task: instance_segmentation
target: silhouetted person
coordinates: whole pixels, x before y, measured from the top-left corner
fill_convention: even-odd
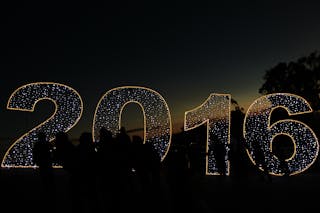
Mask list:
[[[143,156],[142,158],[143,152],[143,140],[140,136],[134,135],[132,138],[132,155],[131,153],[133,163],[133,167],[137,173],[142,169],[143,163]]]
[[[274,138],[273,143],[273,150],[272,148],[273,153],[278,159],[280,162],[280,168],[281,172],[285,178],[288,178],[290,174],[290,171],[288,163],[286,160],[286,159],[290,158],[291,155],[294,150],[292,149],[294,149],[291,138],[286,135],[278,135]]]
[[[160,183],[161,163],[161,159],[158,152],[157,151],[153,146],[151,143],[145,143],[144,146],[144,150],[145,160],[147,163],[147,170],[150,175],[150,178],[149,183],[151,191],[154,193],[154,196],[158,196],[160,193]]]
[[[189,202],[188,200],[190,196],[188,189],[188,170],[187,153],[185,147],[176,146],[178,147],[171,147],[171,149],[166,157],[167,171],[167,179],[171,195],[172,208],[173,212],[180,212],[191,211],[188,207]]]
[[[242,182],[242,181],[247,179],[248,171],[249,168],[252,164],[246,150],[246,142],[243,135],[243,124],[245,116],[244,108],[240,107],[236,100],[231,99],[231,103],[234,108],[231,112],[231,119],[230,123],[232,124],[230,128],[230,142],[229,146],[230,148],[228,156],[230,163],[230,176],[234,183],[238,181]]]
[[[143,140],[140,136],[133,136],[132,139],[132,148],[131,150],[132,166],[134,170],[136,175],[137,175],[138,181],[142,190],[144,189],[144,184],[147,182],[148,178],[147,166],[146,165],[147,163],[145,159],[145,154]]]
[[[214,138],[213,136],[213,140],[209,151],[212,151],[214,155],[217,171],[221,176],[225,176],[227,171],[226,170],[226,157],[227,153],[225,144],[215,136]]]
[[[46,135],[42,132],[41,132],[37,135],[38,139],[33,148],[33,160],[35,164],[38,168],[42,179],[44,184],[47,185],[50,183],[52,184],[53,180],[53,169],[52,165],[53,161],[52,156],[52,152],[53,148],[50,142],[46,140]]]
[[[118,134],[116,135],[115,140],[115,150],[118,155],[116,156],[117,158],[117,169],[121,178],[123,177],[127,177],[131,172],[132,167],[132,163],[130,158],[131,150],[131,141],[130,137],[126,132],[126,131],[124,127],[121,127]]]
[[[101,153],[101,151],[107,151],[109,146],[113,145],[114,139],[112,135],[112,132],[103,127],[99,130],[99,140],[95,142],[97,144],[96,147],[98,153]]]
[[[79,141],[79,145],[76,146],[75,151],[76,168],[75,173],[75,180],[74,178],[75,184],[75,189],[77,202],[79,205],[78,211],[83,212],[97,212],[99,207],[98,203],[97,188],[97,164],[95,146],[93,142],[92,134],[89,132],[83,132],[80,136]]]
[[[128,148],[131,143],[131,141],[130,137],[127,133],[125,127],[121,127],[118,134],[116,135],[116,139],[123,147],[127,147]]]
[[[98,173],[107,177],[109,172],[109,170],[113,171],[112,167],[115,165],[112,163],[115,146],[115,141],[112,135],[112,132],[103,127],[99,131],[99,141],[95,143],[97,143],[97,157]]]
[[[77,173],[79,169],[79,164],[77,164],[76,153],[75,147],[69,139],[69,137],[67,133],[63,132],[58,132],[55,136],[55,146],[56,148],[54,154],[56,162],[63,167],[69,177],[69,189],[71,201],[72,212],[75,213],[79,213],[81,209],[80,210],[81,205],[79,205],[79,201],[77,196],[79,195],[78,191],[78,180]]]
[[[132,166],[134,170],[136,188],[132,197],[134,198],[133,200],[135,203],[134,207],[136,207],[138,212],[147,212],[150,210],[149,206],[151,206],[150,201],[152,199],[156,199],[151,192],[152,185],[151,176],[151,171],[148,165],[150,165],[150,159],[148,159],[148,155],[143,139],[139,136],[133,136],[132,139],[131,152]]]
[[[115,141],[113,137],[112,132],[103,127],[99,131],[99,140],[95,142],[97,145],[95,147],[97,151],[98,155],[97,154],[98,162],[98,167],[102,168],[100,167],[107,166],[104,164],[109,163],[106,161],[110,160],[110,156],[112,153],[112,149],[114,149]]]
[[[289,177],[290,171],[288,165],[288,164],[285,158],[280,157],[279,160],[280,160],[280,164],[281,170],[283,174],[284,177],[287,178]]]
[[[41,196],[43,199],[40,205],[44,207],[48,206],[49,205],[53,207],[48,210],[51,210],[51,212],[54,212],[55,196],[55,186],[54,181],[53,164],[53,160],[52,155],[53,147],[51,143],[46,139],[46,137],[45,133],[41,132],[37,135],[38,139],[33,148],[33,160],[35,164],[38,168],[41,180],[42,181],[43,193]]]
[[[115,201],[116,199],[114,195],[116,194],[118,189],[116,185],[117,180],[116,171],[117,164],[116,163],[117,157],[115,140],[112,135],[112,132],[103,127],[99,131],[99,138],[97,150],[97,156],[98,174],[99,182],[101,186],[102,208],[107,212],[111,211],[116,208]]]
[[[205,157],[202,153],[201,146],[197,143],[190,143],[190,145],[188,147],[188,156],[190,171],[192,175],[200,175],[202,172],[202,166],[201,168],[202,163],[201,162],[203,157]]]
[[[56,148],[54,153],[54,157],[57,163],[62,166],[64,170],[65,170],[71,174],[73,174],[76,168],[75,153],[75,147],[69,139],[69,137],[67,133],[63,132],[58,132],[55,136],[55,142],[54,140],[55,146]]]
[[[132,163],[130,158],[131,152],[131,140],[124,127],[122,127],[116,135],[115,138],[111,137],[110,132],[103,127],[100,131],[100,136],[98,152],[98,161],[100,166],[99,171],[101,178],[101,182],[102,186],[104,203],[105,203],[104,208],[108,211],[114,211],[118,212],[125,211],[126,206],[130,205],[130,199],[131,187]]]
[[[229,150],[230,170],[230,175],[236,187],[239,184],[237,183],[241,184],[241,182],[247,179],[249,166],[252,164],[247,154],[245,146],[245,141],[243,140],[232,137],[230,151]]]
[[[131,194],[133,186],[132,185],[132,159],[130,159],[131,155],[131,140],[124,127],[121,127],[118,133],[115,138],[115,152],[113,156],[115,165],[114,170],[116,177],[116,181],[115,183],[118,189],[115,194],[116,202],[118,205],[118,211],[124,211],[126,206],[120,205],[124,202],[131,206]]]
[[[256,141],[252,143],[253,157],[257,166],[263,170],[263,172],[261,177],[264,181],[266,177],[266,181],[268,182],[272,182],[272,179],[270,174],[269,173],[269,169],[265,158],[265,154],[262,147],[262,143],[257,141]]]

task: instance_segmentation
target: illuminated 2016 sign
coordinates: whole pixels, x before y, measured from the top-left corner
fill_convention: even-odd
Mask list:
[[[301,173],[311,166],[316,160],[319,149],[317,137],[310,127],[299,121],[288,119],[278,121],[270,126],[270,117],[273,110],[279,107],[286,109],[290,115],[312,112],[310,105],[303,98],[292,94],[282,93],[277,93],[264,96],[254,101],[247,111],[244,123],[244,136],[246,140],[247,153],[255,165],[257,160],[256,156],[257,152],[253,147],[260,147],[270,173],[274,175],[283,175],[279,160],[272,152],[272,141],[278,135],[287,135],[293,139],[295,150],[291,157],[286,160],[290,175]],[[32,150],[38,132],[45,132],[49,140],[53,140],[56,133],[61,131],[66,132],[76,125],[82,115],[83,105],[80,95],[72,88],[63,84],[48,82],[37,82],[24,85],[13,92],[8,101],[7,108],[11,110],[33,111],[37,102],[46,99],[52,101],[55,105],[55,112],[51,117],[22,136],[12,144],[4,156],[1,167],[24,167],[31,168],[35,167],[32,157]],[[172,132],[171,118],[169,108],[164,98],[157,92],[149,88],[134,86],[126,86],[112,89],[106,92],[99,101],[93,118],[93,134],[94,140],[98,140],[97,133],[103,127],[115,134],[121,126],[121,115],[125,106],[130,103],[136,103],[142,108],[144,119],[144,143],[151,143],[158,153],[160,158],[164,159],[170,147]],[[207,123],[207,135],[206,150],[208,154],[206,158],[206,175],[229,175],[230,171],[229,159],[230,127],[230,104],[231,96],[227,94],[218,94],[212,93],[204,103],[194,109],[185,112],[184,126],[185,132]]]

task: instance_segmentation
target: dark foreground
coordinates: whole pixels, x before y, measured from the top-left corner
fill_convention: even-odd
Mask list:
[[[249,177],[237,181],[230,177],[225,178],[213,176],[189,175],[178,192],[174,193],[172,187],[167,182],[166,178],[162,176],[160,190],[155,194],[150,192],[142,194],[138,187],[135,185],[129,193],[127,198],[120,201],[114,209],[109,208],[110,201],[109,197],[103,195],[99,191],[97,198],[100,201],[91,206],[89,201],[87,207],[81,207],[79,211],[86,212],[119,212],[125,209],[130,212],[219,212],[223,211],[252,212],[269,211],[271,212],[309,210],[317,210],[320,206],[319,198],[320,186],[320,173],[312,174],[302,174],[286,179],[282,177],[273,177],[271,182],[264,181],[258,176],[253,175]],[[56,212],[63,213],[72,212],[72,193],[70,192],[69,177],[67,173],[61,169],[55,169],[55,190],[56,194],[51,198],[54,202],[46,202],[46,197],[43,193],[40,179],[35,169],[2,169],[0,178],[1,202],[1,212]],[[85,198],[80,202],[86,202]]]

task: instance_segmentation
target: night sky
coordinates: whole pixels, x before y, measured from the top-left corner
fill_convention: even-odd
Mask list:
[[[77,2],[72,4],[58,3],[54,1],[48,3],[27,1],[22,4],[16,2],[1,4],[1,53],[0,65],[2,76],[0,82],[0,138],[17,138],[52,114],[54,109],[52,103],[45,101],[38,104],[34,113],[12,111],[6,110],[6,103],[12,92],[24,84],[40,81],[47,81],[65,84],[79,91],[84,103],[84,111],[81,120],[69,133],[74,137],[78,137],[81,131],[91,131],[93,117],[96,105],[103,94],[114,87],[133,85],[147,87],[157,91],[165,98],[172,114],[173,129],[178,130],[182,127],[184,112],[199,105],[212,93],[229,93],[245,110],[259,95],[258,90],[262,84],[265,71],[280,62],[287,62],[309,54],[320,49],[320,19],[319,4],[303,1],[296,3],[292,1],[253,1],[249,2],[229,1],[219,3],[212,1],[205,2],[191,1],[170,2],[160,1],[109,1],[99,4]],[[129,129],[142,126],[142,115],[138,107],[129,109],[124,114]]]

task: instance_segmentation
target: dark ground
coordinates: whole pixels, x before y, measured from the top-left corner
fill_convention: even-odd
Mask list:
[[[158,197],[149,193],[147,196],[154,197],[154,202],[150,202],[146,197],[142,198],[137,190],[130,195],[131,203],[124,199],[121,205],[131,212],[141,212],[142,207],[146,207],[146,212],[217,212],[222,210],[226,211],[251,212],[269,211],[275,212],[284,211],[288,212],[315,210],[319,209],[320,172],[318,173],[303,173],[286,179],[282,177],[273,177],[272,182],[265,182],[259,176],[253,175],[240,181],[236,181],[230,177],[224,178],[216,176],[191,175],[187,177],[186,184],[181,188],[183,192],[177,195],[181,197],[179,206],[175,209],[173,206],[178,203],[168,185],[165,176],[162,177],[161,183],[161,191]],[[48,205],[43,202],[43,195],[41,192],[41,182],[38,175],[34,169],[2,169],[0,178],[1,200],[2,209],[11,212],[56,212],[63,213],[72,212],[68,178],[67,173],[61,169],[55,169],[56,193],[55,199],[57,200]],[[105,212],[111,212],[102,207],[98,211]],[[100,203],[104,203],[109,202],[100,197]],[[92,209],[86,212],[93,212]],[[45,209],[41,208],[45,205]]]

